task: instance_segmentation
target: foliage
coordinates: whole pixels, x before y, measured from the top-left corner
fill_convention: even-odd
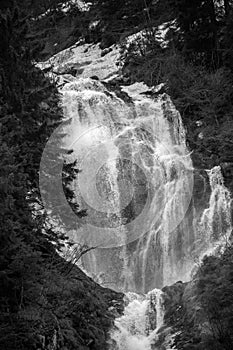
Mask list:
[[[233,316],[233,294],[232,296],[233,284],[232,272],[233,270],[233,246],[229,243],[223,251],[216,256],[205,256],[192,281],[185,284],[179,282],[162,290],[165,292],[165,321],[167,326],[171,326],[175,335],[173,345],[179,350],[187,349],[194,350],[231,350],[233,347],[233,333],[232,328]]]
[[[122,45],[122,71],[128,82],[145,81],[149,86],[165,83],[166,90],[171,96],[182,116],[187,129],[188,144],[193,151],[194,165],[199,168],[209,168],[216,164],[232,163],[233,146],[232,139],[233,90],[232,1],[151,0],[123,1],[92,0],[91,10],[84,14],[75,6],[71,6],[67,12],[62,11],[66,1],[51,0],[39,2],[25,0],[19,3],[22,13],[13,7],[13,1],[1,1],[0,30],[2,39],[0,43],[0,117],[1,140],[0,175],[1,216],[0,221],[0,348],[4,350],[37,349],[44,346],[48,348],[55,342],[58,349],[84,349],[88,347],[103,350],[106,346],[106,334],[112,323],[112,316],[106,311],[113,298],[120,300],[122,296],[100,287],[90,280],[76,267],[64,261],[57,253],[64,245],[66,238],[62,230],[49,226],[39,195],[38,179],[40,159],[46,142],[54,129],[63,120],[59,106],[59,97],[55,85],[31,62],[41,57],[46,58],[58,50],[69,46],[81,38],[91,41],[100,41],[103,48],[119,41]],[[178,283],[170,299],[172,313],[166,317],[183,332],[176,337],[177,349],[232,349],[232,248],[228,247],[224,253],[218,257],[206,258],[197,273],[195,286],[190,293]],[[64,191],[74,211],[83,216],[86,212],[80,212],[69,185],[76,176],[74,164],[65,164],[63,174]],[[139,31],[143,33],[130,43],[121,41],[129,35]],[[158,35],[162,25],[165,33]],[[228,184],[233,189],[232,179]],[[76,259],[75,251],[71,259]],[[42,102],[49,107],[44,109]]]
[[[47,216],[43,209],[39,191],[39,169],[42,152],[49,137],[53,131],[62,121],[62,113],[59,106],[59,95],[55,85],[37,68],[32,64],[36,53],[30,39],[30,28],[27,18],[21,14],[17,8],[8,3],[8,8],[2,9],[0,16],[0,31],[2,35],[0,46],[0,124],[1,131],[0,184],[1,207],[0,230],[0,346],[1,350],[52,349],[82,349],[90,345],[94,349],[104,349],[106,345],[106,334],[112,323],[111,315],[106,312],[111,303],[111,299],[122,298],[116,293],[99,287],[75,266],[71,270],[71,266],[59,256],[58,252],[67,240],[63,231],[48,224]],[[70,186],[75,176],[74,164],[64,164],[63,179],[64,191],[74,210],[82,216],[74,199]]]
[[[107,47],[117,42],[124,37],[139,30],[141,26],[143,26],[145,21],[149,21],[152,15],[153,8],[151,6],[153,0],[131,0],[127,1],[123,0],[118,1],[112,0],[108,1],[104,0],[93,0],[89,16],[91,17],[91,21],[97,21],[95,28],[91,31],[94,32],[96,41],[101,41],[100,47],[103,48]],[[93,38],[93,32],[92,35]]]
[[[233,95],[233,79],[231,61],[231,29],[232,23],[231,16],[232,6],[231,2],[226,1],[224,7],[221,3],[215,11],[217,24],[216,45],[207,45],[206,41],[209,37],[213,38],[210,28],[205,23],[211,23],[207,9],[210,5],[208,1],[196,2],[167,0],[167,18],[168,22],[164,23],[164,9],[159,1],[156,6],[158,10],[156,17],[151,19],[152,27],[149,22],[144,22],[144,30],[131,41],[126,40],[121,45],[122,74],[127,78],[129,83],[137,81],[144,81],[150,86],[165,83],[167,92],[172,98],[177,108],[181,114],[187,130],[187,138],[188,144],[193,153],[194,165],[198,168],[210,168],[217,164],[225,165],[233,163],[232,153],[233,147],[231,136],[233,129],[232,119],[233,111],[232,99]],[[229,177],[225,181],[233,191],[233,180]],[[202,25],[205,25],[205,31],[202,30]],[[207,6],[204,11],[203,6]]]
[[[217,342],[219,344],[219,348],[229,350],[233,348],[233,334],[232,330],[233,320],[233,297],[232,293],[233,287],[232,271],[233,263],[233,247],[229,245],[219,257],[206,257],[203,261],[201,266],[196,276],[196,289],[197,299],[201,306],[208,321],[213,339],[213,342]]]

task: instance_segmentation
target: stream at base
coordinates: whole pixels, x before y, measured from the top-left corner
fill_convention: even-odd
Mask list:
[[[125,297],[125,307],[124,314],[115,321],[115,327],[112,331],[111,336],[111,343],[109,349],[112,350],[153,350],[157,348],[153,347],[158,339],[157,333],[163,324],[164,311],[163,300],[163,295],[162,291],[158,289],[155,289],[145,295],[141,295],[134,293],[128,292]]]

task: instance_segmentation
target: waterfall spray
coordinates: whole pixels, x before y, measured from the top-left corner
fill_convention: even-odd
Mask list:
[[[146,295],[139,295],[135,293],[126,293],[126,302],[127,304],[124,311],[124,315],[115,320],[115,327],[111,335],[111,339],[110,350],[151,350],[151,345],[157,341],[158,336],[158,332],[163,323],[164,310],[163,305],[163,295],[161,291],[162,290],[154,289]]]

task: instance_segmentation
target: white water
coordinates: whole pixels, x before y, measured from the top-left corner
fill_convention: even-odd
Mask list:
[[[220,167],[215,167],[208,171],[210,185],[209,202],[206,200],[204,209],[203,203],[193,203],[193,170],[191,158],[186,146],[185,132],[180,115],[175,109],[168,96],[164,94],[155,101],[142,94],[148,89],[142,83],[122,88],[132,98],[128,104],[109,90],[100,82],[89,79],[80,79],[72,78],[73,82],[65,86],[63,92],[64,116],[72,120],[66,147],[74,149],[74,157],[78,162],[80,171],[76,186],[78,201],[83,209],[88,209],[88,217],[70,234],[76,242],[99,247],[86,255],[82,262],[85,269],[105,286],[124,291],[127,299],[124,315],[117,319],[111,334],[110,350],[155,350],[164,317],[163,298],[161,290],[156,289],[179,280],[185,281],[189,280],[194,263],[202,258],[204,254],[212,254],[226,243],[232,231],[230,193],[224,185]],[[94,75],[93,67],[88,71],[89,64],[86,55],[81,63],[85,66],[85,76]],[[109,66],[103,67],[103,59],[95,59],[98,66],[98,77],[103,78],[99,71],[104,69],[109,73]],[[114,70],[115,57],[111,62]],[[86,51],[81,46],[77,50]],[[138,294],[126,291],[131,291],[144,294]]]
[[[65,115],[72,120],[68,145],[74,149],[74,155],[78,162],[78,168],[82,170],[75,185],[79,204],[88,209],[88,216],[79,229],[74,230],[73,239],[77,242],[99,247],[85,256],[82,262],[85,269],[97,279],[101,276],[101,284],[126,292],[127,301],[123,316],[117,319],[111,334],[110,350],[154,350],[159,337],[159,330],[163,324],[164,312],[161,290],[156,289],[179,280],[188,281],[195,262],[207,254],[212,254],[229,239],[232,228],[230,211],[231,205],[230,193],[224,185],[220,167],[215,167],[209,171],[210,193],[208,207],[198,212],[193,204],[193,170],[191,158],[186,147],[185,133],[179,113],[175,109],[168,96],[164,95],[154,101],[142,94],[146,87],[139,83],[123,89],[133,99],[128,104],[108,90],[100,82],[87,79],[80,79],[65,86],[63,103]]]
[[[224,180],[222,175],[220,166],[216,166],[208,171],[209,180],[211,191],[208,207],[204,210],[202,214],[199,222],[197,223],[196,246],[197,251],[196,254],[200,261],[204,255],[209,255],[213,254],[220,249],[226,245],[229,240],[230,236],[232,232],[231,211],[231,204],[232,200],[230,192],[224,185]]]
[[[85,257],[84,267],[95,275],[104,274],[106,286],[128,291],[146,292],[182,278],[187,279],[190,271],[189,251],[190,243],[195,239],[193,231],[188,224],[189,219],[186,214],[190,206],[193,185],[192,162],[185,143],[185,133],[180,116],[166,94],[155,101],[142,94],[148,89],[142,83],[123,88],[132,98],[132,103],[127,103],[106,89],[100,82],[89,79],[80,79],[75,82],[66,85],[63,92],[64,96],[63,102],[65,116],[72,119],[70,137],[67,143],[73,149],[81,172],[77,181],[76,190],[79,204],[88,209],[87,223],[73,233],[73,239],[86,244],[100,247]]]
[[[178,280],[187,281],[196,261],[207,252],[211,252],[228,238],[231,231],[230,206],[231,199],[229,191],[224,186],[220,168],[216,167],[209,171],[210,187],[211,192],[208,207],[202,209],[193,206],[193,170],[191,158],[186,146],[185,133],[180,116],[166,94],[161,96],[155,101],[143,94],[149,88],[139,83],[122,88],[131,98],[131,102],[127,103],[108,90],[101,82],[83,78],[65,85],[63,92],[64,115],[72,120],[67,145],[74,150],[74,157],[81,172],[78,177],[76,187],[78,201],[83,209],[87,209],[88,216],[79,229],[74,228],[72,235],[73,241],[99,247],[84,256],[83,267],[95,277],[100,276],[105,286],[124,291],[132,291],[142,293],[174,283]]]
[[[138,295],[134,293],[127,293],[126,297],[128,301],[124,311],[124,315],[115,320],[115,327],[111,334],[111,341],[110,350],[143,350],[160,349],[156,345],[159,335],[159,330],[163,325],[164,314],[163,297],[161,290],[155,289],[145,295]],[[229,190],[224,186],[224,182],[220,167],[217,166],[208,171],[209,180],[211,191],[208,207],[203,212],[200,219],[196,224],[197,235],[198,261],[202,259],[204,255],[209,255],[214,254],[220,249],[224,248],[228,241],[232,232],[231,211],[231,204],[232,200]],[[163,346],[169,350],[172,342],[172,337],[169,333],[163,342]],[[154,324],[149,321],[157,319]]]
[[[160,346],[156,347],[156,343],[159,338],[159,330],[163,325],[164,314],[163,297],[161,290],[155,289],[145,295],[138,295],[134,293],[127,293],[126,297],[128,301],[122,316],[115,320],[115,327],[111,334],[111,339],[110,350],[149,350],[160,349]],[[215,254],[219,249],[224,248],[230,237],[232,231],[231,214],[231,198],[229,190],[224,186],[224,182],[220,167],[216,166],[208,172],[211,191],[209,201],[209,205],[203,212],[200,219],[197,223],[197,244],[199,250],[198,260],[200,261],[204,255],[208,255]],[[172,338],[165,344],[166,341],[163,341],[164,348],[169,349],[172,342]],[[169,340],[169,334],[165,339]],[[199,237],[201,242],[198,241]]]
[[[112,331],[111,338],[110,350],[151,350],[151,345],[155,344],[158,338],[157,332],[158,332],[163,323],[164,312],[163,305],[162,293],[159,289],[154,289],[146,295],[139,295],[135,293],[126,293],[126,305],[123,316],[115,320],[115,329]]]

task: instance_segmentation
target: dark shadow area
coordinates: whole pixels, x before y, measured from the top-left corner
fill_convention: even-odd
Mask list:
[[[0,25],[1,40],[0,45],[0,124],[1,131],[0,186],[1,208],[0,231],[0,350],[64,349],[64,350],[93,348],[101,350],[106,348],[107,333],[112,325],[114,317],[108,310],[114,299],[120,311],[122,295],[101,287],[83,273],[74,263],[79,259],[78,252],[68,262],[59,254],[65,246],[72,248],[67,242],[67,238],[58,217],[56,225],[49,223],[47,214],[44,210],[39,191],[39,171],[41,156],[47,141],[54,130],[62,121],[62,113],[59,93],[56,87],[56,82],[48,79],[32,62],[36,60],[41,46],[40,40],[31,39],[30,22],[25,13],[12,4],[1,2]],[[71,164],[64,167],[63,176],[64,191],[68,201],[73,199],[73,194],[69,187],[74,175]],[[78,210],[78,205],[74,205],[72,209],[82,215]],[[53,159],[55,163],[60,154],[54,154]],[[62,137],[56,141],[61,142]]]

